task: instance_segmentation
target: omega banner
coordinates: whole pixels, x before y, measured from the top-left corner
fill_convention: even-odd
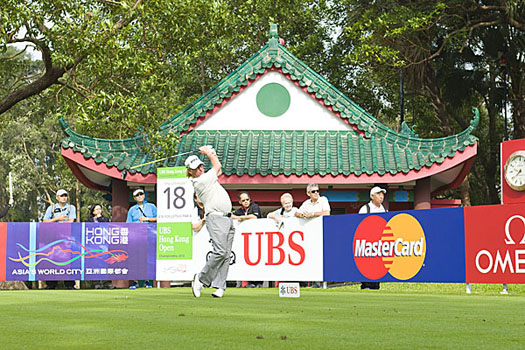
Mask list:
[[[463,282],[482,283],[525,283],[525,204],[502,205],[393,212],[381,214],[328,216],[309,220],[292,218],[285,220],[283,226],[277,226],[272,219],[249,220],[239,224],[236,229],[229,276],[230,280],[329,281]],[[157,224],[93,223],[0,223],[0,280],[70,280],[152,279],[191,280],[193,274],[201,269],[211,248],[206,228],[186,238],[176,232],[186,232],[188,223],[180,223],[180,228],[175,225],[167,236],[174,236],[172,245],[170,238],[157,242]],[[169,259],[164,259],[159,270],[159,257],[166,256],[158,253],[169,246]]]
[[[466,254],[466,281],[474,283],[525,283],[525,204],[513,204],[509,205],[500,205],[465,208]]]

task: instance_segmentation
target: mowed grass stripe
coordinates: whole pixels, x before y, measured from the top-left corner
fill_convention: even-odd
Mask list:
[[[480,348],[523,348],[525,329],[525,291],[523,286],[509,286],[514,295],[500,296],[501,285],[473,285],[473,295],[465,295],[465,284],[407,284],[385,283],[380,291],[360,291],[358,286],[335,288],[327,290],[301,288],[300,299],[278,298],[277,289],[245,289],[229,288],[222,299],[211,298],[211,290],[204,290],[202,298],[194,299],[189,288],[123,290],[37,291],[0,291],[0,305],[2,312],[0,327],[2,347],[6,349],[73,349],[124,348],[149,347],[163,349],[198,349],[295,348],[319,348],[336,349],[350,346],[392,348],[457,348],[466,346]]]

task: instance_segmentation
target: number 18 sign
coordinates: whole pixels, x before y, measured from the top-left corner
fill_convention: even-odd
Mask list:
[[[157,200],[158,222],[190,222],[194,208],[193,195],[193,187],[190,181],[186,176],[186,167],[166,167],[157,169]]]
[[[193,254],[192,215],[194,211],[193,187],[190,181],[186,176],[186,167],[180,167],[157,168],[157,255],[157,280],[171,280],[192,279],[187,274],[192,272]]]

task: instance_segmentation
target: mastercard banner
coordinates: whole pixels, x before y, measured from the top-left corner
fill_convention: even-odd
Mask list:
[[[355,214],[324,217],[324,281],[368,281],[391,282],[465,282],[465,240],[463,208],[446,208],[442,209],[404,211],[376,214]]]

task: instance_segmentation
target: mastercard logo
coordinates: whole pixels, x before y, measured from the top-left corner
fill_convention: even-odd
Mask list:
[[[357,228],[354,236],[353,247],[354,259],[358,269],[366,278],[375,280],[383,277],[388,273],[395,278],[401,280],[407,280],[415,276],[421,268],[425,259],[426,243],[424,232],[419,222],[411,215],[403,213],[394,216],[388,222],[380,216],[369,216],[362,221]]]

